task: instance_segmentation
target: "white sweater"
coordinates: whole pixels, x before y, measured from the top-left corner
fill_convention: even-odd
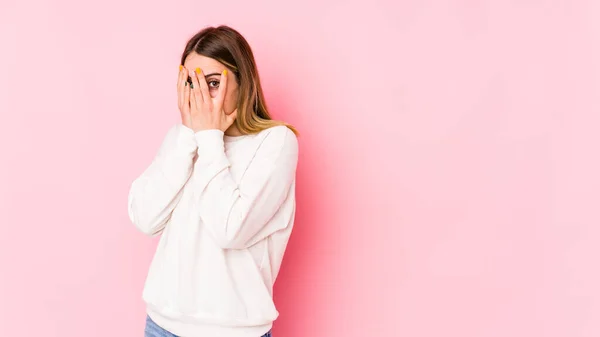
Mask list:
[[[168,131],[153,161],[131,185],[128,200],[128,212],[130,220],[140,231],[150,236],[162,234],[148,272],[142,296],[148,314],[157,324],[179,336],[260,337],[271,329],[273,321],[279,316],[272,299],[272,290],[294,222],[295,208],[295,176],[298,157],[298,144],[294,133],[285,126],[272,127],[257,134],[234,137],[226,136],[219,130],[208,130],[196,132],[182,124],[175,124]]]

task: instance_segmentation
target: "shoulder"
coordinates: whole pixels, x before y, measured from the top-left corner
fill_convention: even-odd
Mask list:
[[[254,158],[258,160],[264,160],[269,162],[273,162],[276,166],[281,167],[295,168],[298,160],[298,143],[296,135],[287,126],[274,126],[259,132],[256,138],[259,142],[258,148]]]
[[[262,146],[264,146],[275,149],[279,149],[283,151],[288,151],[294,153],[298,151],[298,141],[296,136],[294,132],[290,130],[287,126],[282,125],[278,125],[264,130],[259,133],[259,138],[261,138]]]

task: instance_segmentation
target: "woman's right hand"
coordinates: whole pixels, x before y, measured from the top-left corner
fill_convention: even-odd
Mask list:
[[[178,105],[180,112],[183,125],[191,129],[192,129],[191,117],[190,108],[190,86],[187,81],[188,77],[188,70],[184,66],[180,65],[179,75],[178,80],[177,88],[178,94]]]

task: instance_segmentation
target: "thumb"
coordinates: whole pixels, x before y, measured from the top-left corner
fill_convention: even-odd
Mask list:
[[[227,120],[230,125],[233,123],[237,116],[237,111],[238,113],[237,107],[231,114],[227,115]]]

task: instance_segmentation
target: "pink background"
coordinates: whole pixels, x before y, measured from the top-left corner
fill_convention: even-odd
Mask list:
[[[168,125],[178,121],[175,85],[179,55],[187,38],[206,25],[228,24],[241,31],[254,49],[269,104],[275,116],[293,123],[301,130],[297,222],[276,288],[275,299],[281,314],[274,330],[276,337],[334,336],[600,337],[600,129],[600,2],[594,0],[456,1],[295,1],[4,1],[0,5],[0,212],[0,329],[2,336],[141,336],[145,317],[140,293],[157,240],[145,237],[128,221],[125,204],[130,183],[152,159]]]

